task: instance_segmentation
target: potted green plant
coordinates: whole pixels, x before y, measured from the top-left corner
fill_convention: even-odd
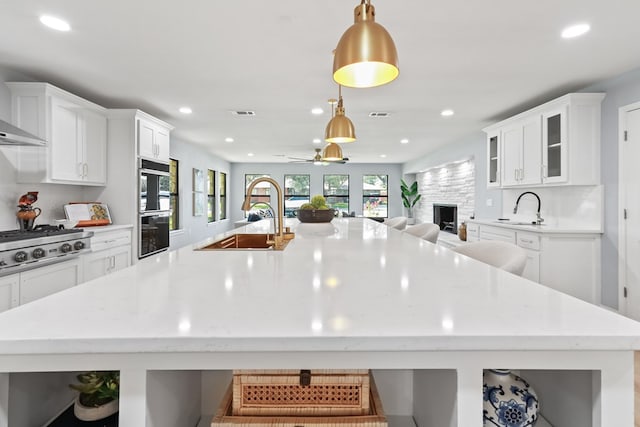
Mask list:
[[[407,208],[408,215],[406,216],[409,218],[413,218],[413,209],[416,204],[421,198],[421,194],[418,193],[418,184],[416,180],[410,187],[402,178],[401,180],[401,193],[404,207]]]
[[[78,384],[69,384],[71,388],[79,392],[74,403],[74,413],[77,418],[84,421],[92,421],[105,418],[115,413],[119,410],[119,371],[91,371],[77,374]]]
[[[335,210],[327,206],[325,198],[321,195],[314,195],[308,203],[301,205],[297,212],[297,216],[300,222],[314,223],[329,222],[335,217]]]

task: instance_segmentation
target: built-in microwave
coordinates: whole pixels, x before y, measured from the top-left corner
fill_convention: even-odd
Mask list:
[[[169,222],[171,214],[170,199],[170,180],[169,165],[140,158],[139,169],[139,201],[138,205],[139,213],[139,245],[138,257],[142,258],[169,249]]]

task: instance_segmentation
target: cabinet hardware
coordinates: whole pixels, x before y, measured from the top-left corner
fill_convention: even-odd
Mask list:
[[[625,207],[623,210],[623,218],[626,220],[628,216],[627,215],[627,210]]]
[[[623,294],[624,298],[627,298],[628,296],[627,287],[624,287],[623,290]]]
[[[78,164],[77,162],[77,172],[76,172],[78,176],[82,177],[83,175],[83,171],[84,171],[83,167],[83,163],[79,162]]]
[[[626,129],[624,132],[624,141],[628,141],[628,132]]]
[[[87,163],[83,163],[83,177],[87,177],[88,175],[88,165]]]

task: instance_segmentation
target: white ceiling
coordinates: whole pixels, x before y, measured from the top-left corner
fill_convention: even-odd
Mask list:
[[[230,162],[287,162],[281,155],[312,158],[314,151],[313,138],[322,138],[331,113],[327,99],[337,97],[337,86],[332,80],[332,51],[343,32],[353,23],[353,10],[360,0],[254,0],[240,1],[192,0],[177,2],[162,0],[1,0],[0,66],[34,79],[49,82],[108,107],[139,108],[173,124],[176,138],[203,145]],[[482,127],[544,101],[640,66],[640,0],[540,0],[536,1],[488,0],[484,1],[372,0],[378,20],[394,38],[399,53],[400,75],[396,81],[378,88],[343,90],[346,113],[356,127],[358,142],[344,146],[344,154],[354,162],[400,163],[422,156],[437,148],[477,133]],[[73,31],[63,34],[43,27],[37,19],[43,13],[68,19]],[[566,25],[588,21],[593,30],[579,39],[563,40],[559,34]],[[255,110],[254,118],[233,117],[231,110]],[[391,117],[374,119],[367,116],[370,111],[389,111]],[[456,110],[454,117],[442,118],[439,112],[447,107]],[[311,108],[320,106],[326,111],[322,116],[311,116]],[[194,110],[188,117],[177,111],[185,104]],[[402,138],[409,138],[410,144],[399,144]],[[224,142],[225,137],[234,137],[234,143]]]

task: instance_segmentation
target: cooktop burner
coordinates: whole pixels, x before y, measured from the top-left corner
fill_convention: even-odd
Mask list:
[[[16,230],[0,231],[0,243],[4,243],[29,239],[32,239],[50,236],[56,236],[60,235],[81,233],[85,230],[79,229],[61,229],[55,226],[49,225],[39,225],[33,230],[28,231]]]

